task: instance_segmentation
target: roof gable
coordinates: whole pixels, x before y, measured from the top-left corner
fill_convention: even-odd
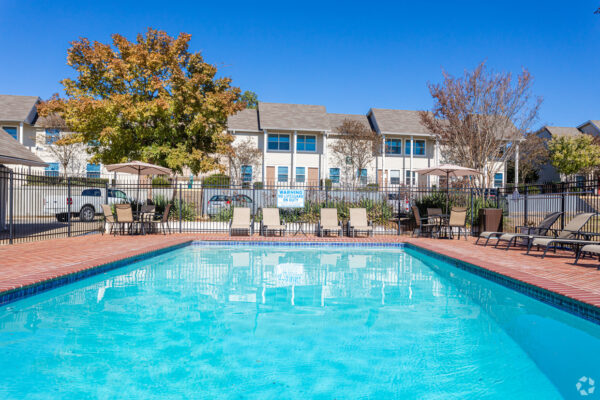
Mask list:
[[[329,120],[329,124],[331,132],[339,133],[337,129],[345,120],[349,120],[359,122],[365,125],[368,129],[372,129],[371,128],[369,120],[366,115],[356,114],[346,114],[332,113],[328,113],[327,116]]]
[[[575,137],[583,133],[574,127],[565,127],[549,126],[545,126],[538,131],[538,135],[544,131],[544,130],[548,132],[551,136],[564,137]]]
[[[384,109],[373,108],[369,111],[369,115],[374,125],[379,133],[420,134],[431,135],[431,132],[421,123],[419,111],[413,110],[406,110]]]
[[[317,105],[308,105],[259,102],[258,107],[259,124],[261,129],[311,130],[320,131],[325,131],[329,130],[329,122],[325,107]]]
[[[39,97],[33,96],[0,95],[0,121],[23,122],[28,124],[32,124],[36,121],[37,113],[36,104],[40,101]]]
[[[259,131],[258,113],[257,109],[244,109],[235,114],[228,117],[227,126],[229,130],[253,131],[251,132]]]
[[[0,163],[9,164],[13,164],[35,166],[46,166],[47,164],[3,130],[0,128]]]

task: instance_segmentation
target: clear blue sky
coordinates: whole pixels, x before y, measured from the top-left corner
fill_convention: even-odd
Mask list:
[[[202,51],[206,61],[219,65],[223,74],[232,77],[236,85],[256,92],[263,101],[325,105],[330,112],[365,113],[369,107],[409,109],[427,109],[433,104],[425,84],[440,81],[442,68],[454,74],[473,68],[484,58],[493,69],[518,73],[524,66],[535,76],[534,92],[544,98],[539,124],[573,126],[591,119],[600,119],[600,16],[593,14],[600,1],[583,0],[573,1],[399,1],[387,3],[367,2],[331,4],[320,2],[261,2],[147,1],[136,4],[131,1],[34,1],[0,0],[0,47],[3,60],[0,64],[0,94],[38,95],[44,99],[61,90],[60,80],[72,73],[66,65],[66,54],[70,41],[83,37],[108,43],[111,33],[120,33],[132,39],[149,26],[164,30],[173,35],[184,31],[192,34],[192,51]]]

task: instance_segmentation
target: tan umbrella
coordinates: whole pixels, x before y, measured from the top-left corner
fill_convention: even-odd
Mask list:
[[[111,172],[117,172],[133,174],[138,176],[137,195],[136,194],[137,202],[137,207],[139,207],[139,196],[140,176],[145,175],[169,175],[172,173],[171,169],[164,167],[152,164],[139,161],[131,161],[131,162],[116,164],[106,165],[106,169]]]
[[[469,168],[456,165],[448,164],[443,164],[438,166],[429,168],[420,169],[415,171],[420,174],[427,175],[446,176],[446,187],[447,191],[446,206],[446,212],[448,212],[449,194],[449,181],[450,177],[459,177],[479,175],[482,173],[474,169]]]

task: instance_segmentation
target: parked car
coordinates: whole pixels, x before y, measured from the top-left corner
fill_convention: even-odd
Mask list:
[[[106,189],[96,188],[85,188],[77,195],[72,195],[71,198],[65,195],[48,196],[43,199],[44,211],[47,214],[54,214],[56,218],[59,222],[64,222],[68,220],[68,210],[69,202],[71,205],[71,217],[77,217],[84,222],[89,222],[93,220],[96,215],[101,213],[101,205],[106,203],[110,204],[130,202],[131,200],[123,191],[115,189],[109,189],[106,193]]]
[[[223,209],[228,209],[232,206],[243,207],[252,207],[254,201],[249,196],[242,194],[231,195],[233,196],[220,194],[218,195],[213,195],[209,200],[207,204],[207,215],[212,216],[219,214]]]

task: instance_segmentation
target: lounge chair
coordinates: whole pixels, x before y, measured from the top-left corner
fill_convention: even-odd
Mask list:
[[[431,237],[433,233],[434,228],[439,228],[440,224],[438,223],[430,223],[428,218],[421,218],[419,210],[417,206],[412,206],[411,208],[413,215],[415,219],[415,228],[412,235],[422,236],[426,234]]]
[[[106,230],[108,224],[110,224],[110,229],[109,234],[111,234],[116,227],[117,223],[113,214],[111,206],[106,204],[102,204],[104,205],[101,205],[103,211],[104,221],[104,229],[102,230],[102,234],[104,234]]]
[[[128,233],[132,234],[134,230],[135,222],[133,215],[132,209],[130,204],[115,204],[116,216],[116,221],[119,225],[122,233],[124,233],[125,226],[128,226]]]
[[[467,214],[467,207],[452,207],[447,225],[442,227],[448,229],[449,237],[453,239],[455,227],[458,231],[458,239],[460,239],[462,231],[466,241],[468,235],[467,234],[466,222]]]
[[[163,213],[160,219],[158,220],[151,220],[150,222],[151,224],[161,228],[162,233],[165,234],[167,229],[171,234],[171,230],[169,225],[169,221],[168,219],[172,204],[168,203],[170,204],[167,204]],[[165,231],[165,227],[167,228]]]
[[[496,239],[495,247],[497,247],[501,241],[506,241],[507,245],[506,250],[508,250],[512,244],[516,244],[518,239],[525,239],[532,235],[539,236],[545,236],[551,229],[554,224],[562,214],[562,212],[554,212],[549,214],[535,227],[517,226],[515,230],[528,230],[525,232],[514,233],[498,232],[482,232],[475,244],[478,244],[480,239],[486,239],[484,246],[486,246],[491,239]]]
[[[560,232],[556,237],[530,236],[528,245],[527,254],[529,254],[532,247],[536,246],[539,251],[540,246],[545,248],[541,258],[544,258],[549,248],[552,248],[555,252],[557,245],[571,245],[577,247],[591,242],[588,240],[582,240],[577,238],[581,236],[581,230],[593,216],[597,215],[597,213],[582,213],[575,216]]]
[[[262,211],[263,216],[260,227],[260,233],[267,237],[269,232],[278,232],[281,236],[285,235],[286,229],[285,221],[282,225],[282,221],[280,219],[279,208],[263,208]]]
[[[591,244],[586,244],[581,247],[577,253],[576,258],[574,264],[577,264],[581,257],[582,258],[586,254],[600,256],[600,243],[589,243]],[[600,270],[600,265],[599,268]]]
[[[349,212],[350,216],[348,223],[348,235],[356,238],[356,234],[360,232],[366,233],[368,235],[373,235],[373,228],[371,223],[367,217],[367,212],[365,208],[350,208]]]
[[[343,231],[341,222],[338,221],[337,212],[337,208],[322,208],[320,211],[320,219],[318,225],[318,232],[319,236],[323,237],[326,233],[336,232],[339,236],[343,236]]]
[[[234,232],[246,232],[249,237],[251,234],[251,219],[250,215],[251,213],[250,208],[244,207],[235,207],[233,210],[233,214],[232,219],[230,223],[230,235],[233,236]]]

